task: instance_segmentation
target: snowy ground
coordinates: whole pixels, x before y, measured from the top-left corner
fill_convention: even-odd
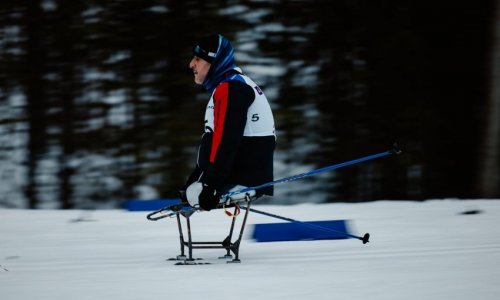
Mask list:
[[[0,210],[0,300],[121,299],[253,299],[384,299],[468,299],[500,299],[500,200],[449,200],[418,202],[399,201],[395,202],[383,201],[355,204],[316,204],[288,206],[257,205],[258,209],[304,221],[342,219],[349,220],[350,232],[355,235],[371,234],[370,243],[363,245],[358,239],[257,243],[250,239],[251,225],[247,230],[241,246],[241,264],[228,264],[216,258],[224,253],[221,249],[195,250],[195,257],[202,257],[211,265],[178,266],[165,259],[180,254],[175,219],[165,219],[155,222],[145,220],[146,213],[106,210],[89,212],[46,210]],[[225,237],[229,219],[220,211],[197,213],[192,220],[195,240],[219,240]],[[266,216],[250,214],[249,224],[279,222]],[[477,209],[480,214],[461,214]]]

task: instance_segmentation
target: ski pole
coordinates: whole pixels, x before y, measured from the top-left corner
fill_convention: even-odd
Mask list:
[[[347,237],[355,238],[360,240],[365,244],[369,242],[369,240],[370,234],[368,233],[364,233],[366,234],[362,237],[350,234],[346,232],[339,231],[325,227],[308,223],[293,219],[266,212],[259,210],[254,209],[252,208],[248,208],[244,206],[240,205],[240,208],[253,212],[271,217],[291,222],[302,226],[324,231],[329,232],[333,232],[341,234]]]
[[[244,193],[255,190],[257,190],[276,185],[282,183],[288,182],[300,179],[328,171],[352,165],[366,161],[371,160],[382,157],[395,154],[400,154],[401,152],[400,148],[398,147],[397,143],[394,143],[393,148],[389,150],[379,153],[362,157],[348,161],[332,165],[318,169],[313,170],[274,181],[266,183],[253,187],[247,187],[240,190],[229,192],[221,196],[221,198],[229,198],[237,194]]]
[[[304,173],[299,174],[266,183],[253,187],[247,187],[240,190],[229,192],[221,196],[221,199],[228,199],[233,196],[238,194],[261,189],[283,183],[293,181],[310,176],[324,172],[332,170],[337,169],[351,165],[378,158],[386,156],[395,154],[397,155],[401,153],[401,151],[397,144],[398,143],[394,143],[393,148],[389,150],[379,153],[362,157],[352,160],[309,171]],[[152,217],[152,216],[163,211],[168,210],[172,207],[171,206],[167,206],[157,210],[153,212],[148,215],[148,219],[153,220],[160,219]],[[167,217],[167,215],[160,217],[161,218]]]

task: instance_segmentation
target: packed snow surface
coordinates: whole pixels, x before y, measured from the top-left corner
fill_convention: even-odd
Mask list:
[[[326,220],[347,220],[350,234],[361,236],[368,231],[371,235],[370,242],[364,245],[357,239],[325,240],[257,243],[251,239],[252,224],[284,222],[251,212],[240,250],[241,264],[229,264],[218,258],[226,252],[221,249],[194,249],[194,256],[209,264],[180,266],[166,259],[180,254],[178,231],[175,218],[168,218],[153,222],[146,219],[147,212],[130,212],[119,210],[77,211],[0,209],[0,299],[6,300],[169,299],[238,299],[360,299],[364,300],[415,299],[469,299],[494,300],[500,299],[500,200],[468,200],[445,199],[418,202],[404,201],[381,201],[352,204],[303,204],[290,206],[256,205],[257,209],[303,221]],[[224,240],[229,229],[230,218],[224,215],[222,210],[197,213],[192,216],[193,239],[201,241]],[[237,226],[242,221],[239,215]]]

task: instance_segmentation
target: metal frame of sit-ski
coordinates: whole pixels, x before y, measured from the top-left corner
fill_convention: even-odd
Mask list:
[[[239,214],[240,208],[238,203],[231,204],[234,208],[233,214],[230,214],[232,219],[228,236],[222,241],[193,241],[192,236],[191,223],[190,218],[197,210],[180,210],[175,212],[176,216],[179,233],[180,249],[181,253],[174,258],[170,258],[171,261],[179,261],[176,265],[187,265],[206,264],[202,262],[198,262],[203,259],[199,259],[193,258],[193,249],[224,249],[228,252],[223,256],[219,257],[221,259],[233,259],[226,262],[229,263],[240,263],[239,250],[251,204],[255,197],[251,198],[248,194],[245,197],[246,207],[238,237],[233,243],[232,241],[236,220],[236,218]],[[181,216],[186,219],[187,241],[185,238],[181,220]],[[231,256],[231,251],[236,257]],[[188,255],[186,257],[186,247]]]

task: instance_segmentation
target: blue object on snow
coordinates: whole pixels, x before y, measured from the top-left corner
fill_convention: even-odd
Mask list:
[[[131,211],[152,211],[157,210],[166,206],[173,205],[181,202],[181,200],[177,198],[171,198],[169,199],[165,199],[143,200],[128,200],[124,203],[123,208],[128,210]]]
[[[314,240],[333,239],[346,239],[350,237],[343,233],[348,233],[345,220],[329,220],[325,221],[298,222],[280,223],[275,223],[255,224],[253,229],[252,238],[258,242],[292,241]]]

